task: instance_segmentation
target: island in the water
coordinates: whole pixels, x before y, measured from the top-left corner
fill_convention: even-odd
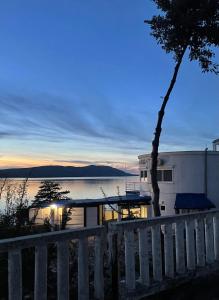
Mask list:
[[[133,176],[133,174],[127,173],[121,170],[108,166],[102,166],[91,165],[82,167],[64,166],[43,166],[28,168],[22,168],[4,169],[0,170],[0,177],[5,178],[5,177],[10,178],[50,178],[55,177],[53,178],[62,177],[103,177],[126,176]]]

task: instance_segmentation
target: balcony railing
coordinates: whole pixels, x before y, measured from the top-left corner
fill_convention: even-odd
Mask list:
[[[149,187],[144,184],[147,183],[143,181],[143,182],[138,181],[136,182],[127,182],[125,188],[126,192],[131,192],[140,193],[140,195],[145,196],[152,196],[152,192],[147,188]]]
[[[125,191],[140,191],[141,183],[139,182],[127,182],[126,185],[125,189],[127,190]]]
[[[120,290],[120,296],[125,299],[139,299],[140,296],[146,296],[171,286],[173,282],[177,282],[180,278],[185,277],[189,278],[189,274],[193,274],[201,269],[205,269],[207,265],[211,265],[219,260],[219,211],[213,211],[203,212],[141,220],[128,221],[113,223],[110,225],[111,229],[112,251],[111,255],[115,278],[114,279],[114,294],[116,294],[116,290]],[[121,242],[124,238],[124,260],[121,254]],[[121,275],[122,263],[126,271]],[[219,264],[214,264],[217,269]]]
[[[8,300],[21,300],[24,294],[22,280],[22,249],[35,248],[34,285],[34,300],[44,300],[48,298],[47,291],[48,271],[48,245],[56,245],[56,255],[57,265],[56,269],[57,285],[57,299],[64,300],[69,299],[69,292],[71,279],[69,275],[69,244],[73,240],[78,242],[77,263],[77,296],[79,300],[98,299],[104,299],[104,295],[111,293],[111,299],[138,299],[142,297],[170,287],[172,283],[176,284],[180,278],[189,279],[191,274],[199,274],[200,270],[211,271],[208,266],[218,267],[219,255],[219,210],[148,219],[143,219],[110,223],[108,234],[104,226],[47,233],[2,240],[0,240],[0,253],[8,253]],[[93,249],[93,282],[89,281],[89,276],[88,247],[91,240]],[[103,283],[110,280],[110,289],[106,290]],[[91,284],[95,294],[90,294]]]
[[[103,269],[104,227],[98,226],[93,228],[70,230],[40,234],[3,240],[0,240],[0,253],[7,252],[8,254],[8,298],[11,300],[19,300],[23,299],[22,282],[22,259],[21,250],[28,248],[35,247],[35,267],[34,290],[34,300],[47,300],[47,260],[48,244],[56,244],[57,248],[57,299],[69,299],[69,241],[73,240],[77,240],[79,244],[78,255],[78,299],[89,299],[88,262],[88,238],[94,237],[94,249],[95,253],[94,258],[94,295],[96,299],[104,299]]]

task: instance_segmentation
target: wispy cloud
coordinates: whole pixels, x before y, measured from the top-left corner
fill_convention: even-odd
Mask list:
[[[81,164],[87,165],[90,164],[121,164],[123,163],[124,165],[124,162],[118,161],[106,161],[108,160],[100,161],[96,161],[80,160],[54,160],[54,162],[62,162],[66,163]]]
[[[125,154],[134,155],[150,151],[156,117],[155,111],[150,112],[150,107],[145,106],[139,107],[129,104],[129,109],[125,109],[125,104],[121,106],[111,101],[103,95],[96,94],[96,97],[87,95],[82,98],[76,97],[67,98],[44,94],[8,94],[0,91],[0,102],[1,108],[0,123],[1,127],[0,138],[9,140],[13,139],[33,141],[44,141],[51,143],[57,143],[64,144],[68,142],[72,145],[78,145],[78,152],[82,148],[90,152],[95,150],[100,151],[118,151]],[[197,145],[204,145],[217,136],[212,137],[212,127],[206,125],[204,129],[200,131],[199,126],[193,119],[193,112],[189,107],[185,112],[185,120],[181,119],[177,120],[177,113],[173,110],[168,111],[168,115],[165,119],[161,140],[161,150],[177,150],[185,148],[190,149],[197,147]],[[95,163],[95,161],[79,161],[69,159],[68,163]]]
[[[0,139],[5,138],[7,138],[13,135],[11,132],[7,132],[5,131],[6,132],[0,131]]]
[[[0,132],[0,138],[17,138],[30,139],[34,138],[39,139],[45,139],[51,141],[61,141],[67,138],[82,138],[94,139],[105,144],[117,141],[119,148],[123,142],[136,148],[136,141],[140,142],[146,135],[143,130],[139,130],[142,126],[142,122],[138,119],[138,115],[130,113],[118,111],[105,98],[103,102],[100,99],[92,101],[76,99],[65,99],[49,95],[27,96],[5,95],[0,97],[0,101],[2,112],[0,123],[4,131]],[[116,143],[112,146],[116,147]]]

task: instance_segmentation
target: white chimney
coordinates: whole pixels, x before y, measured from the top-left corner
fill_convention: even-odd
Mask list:
[[[212,142],[213,146],[213,151],[217,151],[217,146],[219,146],[219,139],[217,139]]]

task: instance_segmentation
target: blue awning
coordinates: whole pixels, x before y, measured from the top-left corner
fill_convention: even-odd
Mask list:
[[[176,194],[175,209],[206,209],[215,208],[215,205],[206,197],[204,193],[178,193]]]

